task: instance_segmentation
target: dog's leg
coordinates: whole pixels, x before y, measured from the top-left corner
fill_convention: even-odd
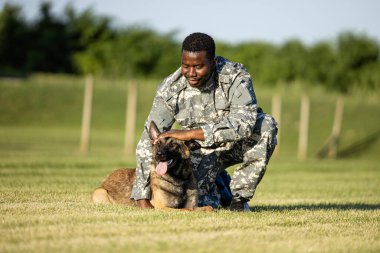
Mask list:
[[[157,209],[167,211],[185,211],[189,212],[194,210],[193,209],[185,208],[183,208],[181,209],[168,207],[168,206],[158,201],[151,201],[151,202],[155,209]]]
[[[104,188],[98,188],[93,192],[92,197],[92,199],[94,203],[99,204],[111,204],[115,203],[115,202]]]
[[[191,209],[187,208],[180,208],[180,209],[165,207],[155,207],[155,208],[167,211],[173,211],[190,212],[194,211],[201,212],[213,212],[213,208],[210,206],[204,206],[202,207],[196,207]]]
[[[202,207],[196,207],[195,206],[194,211],[209,212],[212,212],[214,210],[213,207],[209,206],[204,206]]]
[[[187,200],[184,206],[185,209],[189,209],[193,210],[197,205],[198,200],[197,199],[197,195],[198,193],[196,189],[188,189],[186,190]]]
[[[184,207],[184,209],[195,211],[213,212],[213,207],[209,206],[197,207],[197,190],[187,190],[188,199]]]
[[[156,210],[157,209],[158,209],[166,211],[177,211],[188,212],[195,211],[208,212],[212,212],[213,210],[214,209],[210,206],[196,207],[192,207],[176,208],[172,208],[168,207],[165,205],[156,202],[154,206]]]
[[[195,177],[193,177],[190,184],[189,183],[189,187],[186,191],[187,199],[187,201],[184,207],[185,209],[189,209],[193,211],[198,211],[211,212],[213,211],[213,207],[209,206],[197,207],[198,200],[198,196],[197,183]]]
[[[190,212],[194,210],[188,209],[180,209],[176,208],[164,207],[159,207],[156,209],[158,209],[166,211],[174,211],[179,212],[177,211],[184,212]]]

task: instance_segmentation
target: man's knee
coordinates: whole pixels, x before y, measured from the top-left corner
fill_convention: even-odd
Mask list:
[[[260,129],[261,134],[266,133],[270,134],[274,136],[276,136],[278,130],[277,129],[277,123],[273,117],[271,115],[267,114],[266,114],[261,124]]]
[[[266,113],[265,117],[259,119],[255,127],[254,134],[255,142],[252,143],[252,145],[246,145],[247,148],[244,155],[244,162],[253,162],[255,163],[260,161],[266,164],[271,156],[274,150],[277,143],[277,123],[274,118],[270,115]]]

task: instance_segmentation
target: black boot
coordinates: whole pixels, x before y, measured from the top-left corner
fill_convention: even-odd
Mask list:
[[[247,201],[240,199],[233,198],[230,205],[229,209],[230,211],[245,212],[249,212],[250,210],[249,206],[247,202]]]

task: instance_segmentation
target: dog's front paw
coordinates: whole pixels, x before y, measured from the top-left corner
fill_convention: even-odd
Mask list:
[[[208,212],[212,212],[214,210],[212,206],[205,206],[201,207],[196,207],[195,210],[196,211]]]

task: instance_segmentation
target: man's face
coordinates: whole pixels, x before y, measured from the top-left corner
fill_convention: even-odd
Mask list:
[[[207,58],[206,51],[193,52],[187,51],[182,51],[182,75],[186,77],[191,87],[195,87],[198,88],[202,86],[207,82],[211,75],[214,69],[215,63],[214,65],[214,60],[210,60]]]

